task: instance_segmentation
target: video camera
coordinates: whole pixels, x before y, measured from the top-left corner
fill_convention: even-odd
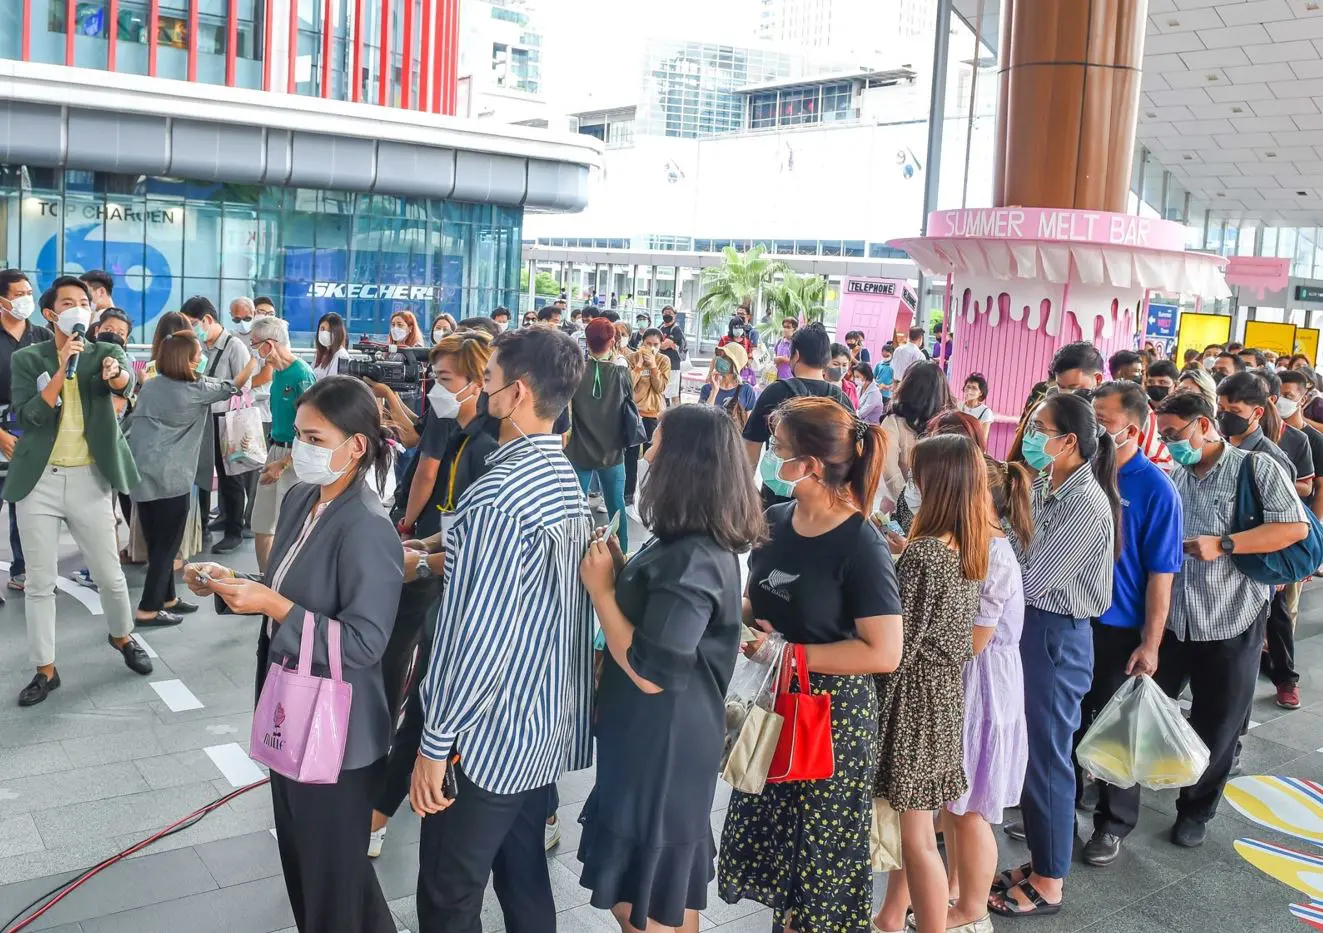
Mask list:
[[[363,338],[349,350],[349,358],[342,367],[343,373],[365,381],[380,383],[392,389],[407,406],[420,398],[424,381],[428,374],[428,347],[393,348]]]

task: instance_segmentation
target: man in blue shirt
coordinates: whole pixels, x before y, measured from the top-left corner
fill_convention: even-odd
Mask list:
[[[1138,442],[1149,415],[1148,398],[1143,388],[1130,380],[1103,383],[1094,393],[1093,403],[1100,427],[1110,433],[1115,444],[1122,512],[1121,549],[1117,555],[1111,608],[1093,621],[1094,671],[1090,692],[1083,699],[1081,726],[1075,737],[1076,746],[1096,716],[1130,675],[1155,674],[1170,605],[1172,582],[1182,563],[1182,511],[1179,495],[1164,472],[1143,455]],[[1140,787],[1122,790],[1098,781],[1099,800],[1094,819],[1094,833],[1082,852],[1087,865],[1108,866],[1118,857],[1123,839],[1137,826],[1140,803]]]

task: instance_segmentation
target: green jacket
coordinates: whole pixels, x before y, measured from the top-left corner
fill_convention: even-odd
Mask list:
[[[47,465],[55,442],[63,406],[51,408],[41,396],[36,382],[42,374],[53,376],[59,364],[55,341],[44,341],[16,351],[12,357],[11,409],[22,432],[4,483],[3,498],[11,502],[21,500],[33,490]],[[126,493],[139,482],[139,475],[126,441],[121,432],[111,399],[111,389],[101,376],[103,360],[110,355],[116,358],[130,379],[126,392],[132,388],[134,376],[131,365],[122,350],[113,344],[91,341],[80,355],[75,372],[83,408],[85,438],[98,470],[114,489]]]

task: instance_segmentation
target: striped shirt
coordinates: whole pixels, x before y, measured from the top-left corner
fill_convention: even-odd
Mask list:
[[[1093,475],[1091,464],[1083,463],[1054,491],[1047,474],[1038,476],[1033,489],[1034,536],[1022,558],[1025,605],[1077,619],[1101,616],[1111,606],[1114,562],[1114,518],[1109,501]]]
[[[591,541],[592,523],[574,471],[562,453],[560,436],[538,435],[506,443],[487,459],[491,469],[464,493],[446,541],[443,594],[429,669],[421,690],[425,721],[420,754],[438,761],[457,751],[467,777],[494,794],[513,794],[548,785],[566,769],[583,769],[591,763],[591,726],[593,614],[590,599],[579,578],[579,565]]]
[[[1176,465],[1165,445],[1160,438],[1155,414],[1151,409],[1139,437],[1139,448],[1142,455],[1159,467],[1166,473],[1170,474]]]
[[[1259,583],[1242,573],[1231,558],[1222,554],[1210,562],[1186,557],[1174,580],[1167,628],[1181,641],[1210,641],[1230,639],[1243,634],[1263,611],[1274,590],[1270,585]],[[1203,535],[1221,536],[1232,532],[1241,464],[1250,452],[1224,442],[1222,453],[1212,468],[1201,477],[1189,468],[1178,469],[1170,476],[1181,499],[1183,515],[1183,536],[1185,540]],[[1254,455],[1253,472],[1262,499],[1265,522],[1308,522],[1308,518],[1294,488],[1289,472],[1271,456],[1260,453]]]

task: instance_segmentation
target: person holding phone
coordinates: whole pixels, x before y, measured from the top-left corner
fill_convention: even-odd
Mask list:
[[[403,578],[403,549],[379,497],[392,461],[374,395],[362,382],[347,376],[328,376],[315,383],[297,401],[292,463],[300,483],[289,490],[281,508],[266,575],[247,577],[214,562],[186,566],[185,581],[195,595],[219,597],[226,611],[240,615],[260,615],[256,685],[259,696],[271,663],[296,663],[304,624],[315,624],[314,671],[327,664],[329,620],[338,620],[341,630],[343,674],[353,691],[342,769],[335,784],[311,785],[271,773],[271,793],[282,869],[297,927],[310,933],[395,933],[396,927],[367,854],[373,795],[378,788],[394,725],[384,688],[381,661],[391,634]]]

